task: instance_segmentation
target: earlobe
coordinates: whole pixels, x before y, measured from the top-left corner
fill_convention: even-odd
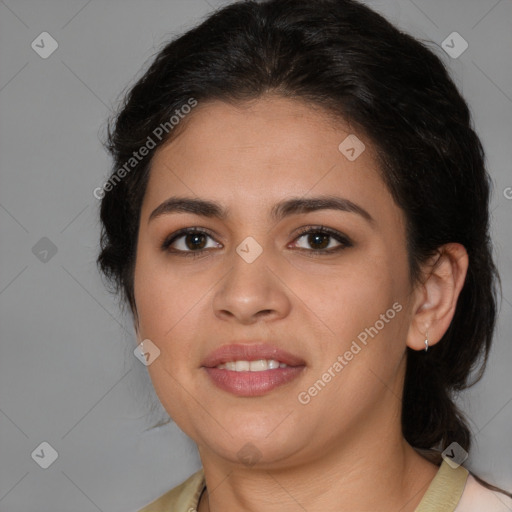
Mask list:
[[[448,328],[455,313],[458,298],[464,284],[468,266],[468,257],[466,249],[459,243],[450,243],[440,247],[438,253],[423,266],[423,274],[427,277],[424,281],[418,284],[415,292],[417,297],[407,337],[407,345],[414,350],[425,350],[439,342]]]

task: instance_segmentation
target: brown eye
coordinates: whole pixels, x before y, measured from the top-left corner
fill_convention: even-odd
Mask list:
[[[329,254],[345,248],[353,246],[352,242],[347,237],[336,231],[323,227],[311,227],[302,229],[295,241],[305,238],[305,247],[299,247],[299,248],[313,252]]]
[[[206,235],[200,233],[195,234],[188,234],[184,235],[185,246],[191,250],[198,249],[203,249],[206,244]]]
[[[215,248],[220,246],[220,244],[214,243],[208,246],[208,239],[213,237],[208,232],[194,228],[185,228],[169,236],[162,244],[162,250],[182,255],[195,255],[195,253],[200,253],[209,248]]]
[[[328,247],[331,236],[326,234],[320,233],[315,233],[307,235],[307,242],[311,245],[313,249],[324,249]]]

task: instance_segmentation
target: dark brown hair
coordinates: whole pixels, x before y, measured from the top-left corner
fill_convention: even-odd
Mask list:
[[[469,451],[472,437],[466,421],[454,402],[454,393],[464,389],[482,376],[495,328],[498,281],[489,238],[489,205],[490,179],[486,171],[484,150],[472,126],[470,111],[439,57],[425,44],[398,30],[379,14],[354,0],[272,0],[236,2],[210,15],[204,22],[166,45],[127,95],[110,127],[106,145],[114,160],[114,169],[120,169],[160,126],[192,98],[200,102],[217,99],[234,102],[257,98],[267,91],[315,105],[358,128],[373,144],[378,152],[383,179],[406,218],[411,281],[420,279],[420,265],[436,253],[441,245],[455,241],[465,247],[469,256],[469,267],[452,322],[442,339],[426,353],[408,349],[402,413],[402,432],[407,441],[425,455],[439,460],[439,453],[454,441]],[[102,237],[98,265],[137,316],[132,284],[139,217],[153,153],[176,132],[170,130],[168,136],[158,141],[142,162],[107,192],[101,200]]]

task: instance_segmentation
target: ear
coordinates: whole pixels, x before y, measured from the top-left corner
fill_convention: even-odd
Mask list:
[[[428,330],[428,345],[432,346],[439,341],[447,330],[453,318],[458,298],[464,283],[468,266],[468,257],[466,249],[459,243],[449,243],[440,247],[437,254],[422,266],[422,272],[425,277],[421,283],[417,284],[414,292],[415,298],[412,318],[407,337],[407,346],[414,350],[422,350],[426,347],[424,341]]]

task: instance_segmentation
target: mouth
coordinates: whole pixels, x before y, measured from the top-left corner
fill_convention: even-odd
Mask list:
[[[260,359],[262,360],[249,361],[245,360],[231,361],[217,365],[216,368],[220,369],[224,369],[232,371],[243,372],[241,371],[259,372],[269,370],[274,370],[280,368],[288,367],[288,365],[279,361],[271,359],[270,360]]]
[[[304,360],[296,356],[274,346],[266,344],[232,344],[223,346],[214,351],[203,361],[202,365],[212,383],[221,389],[237,396],[261,396],[299,377],[306,365]]]

